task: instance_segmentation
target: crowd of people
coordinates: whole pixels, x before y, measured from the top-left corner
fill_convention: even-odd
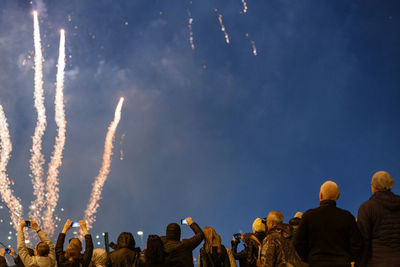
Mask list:
[[[135,239],[131,233],[123,232],[118,236],[117,244],[111,243],[112,253],[102,249],[93,249],[92,237],[87,229],[85,221],[78,221],[85,240],[85,247],[83,251],[81,239],[71,238],[65,250],[64,245],[66,234],[73,226],[73,222],[68,220],[59,236],[55,247],[45,232],[41,230],[35,221],[21,221],[17,235],[17,253],[12,249],[0,248],[0,267],[7,267],[5,256],[6,252],[13,258],[17,267],[86,267],[162,267],[166,266],[179,267],[193,267],[193,250],[204,241],[197,260],[197,267],[236,267],[238,261],[240,267],[333,267],[364,266],[393,267],[400,266],[400,197],[391,192],[395,180],[389,173],[381,171],[374,174],[371,181],[372,197],[360,206],[356,220],[350,212],[335,206],[340,194],[338,185],[332,181],[327,181],[321,185],[319,196],[320,203],[319,207],[306,211],[303,215],[300,211],[286,225],[281,211],[270,211],[267,217],[255,219],[252,226],[253,233],[234,234],[230,249],[222,245],[220,236],[210,225],[202,229],[189,217],[184,221],[195,233],[191,238],[181,240],[181,229],[179,224],[173,222],[166,227],[166,236],[149,235],[145,249],[141,251],[135,244]],[[40,240],[33,249],[26,247],[24,232],[25,227],[35,231]],[[241,241],[245,247],[238,253],[238,245]]]

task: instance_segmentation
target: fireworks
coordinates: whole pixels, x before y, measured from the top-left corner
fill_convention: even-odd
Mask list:
[[[10,182],[6,173],[6,170],[12,149],[12,145],[9,134],[8,125],[2,106],[0,104],[0,191],[3,203],[5,202],[10,212],[10,216],[15,229],[17,230],[18,223],[22,216],[22,207],[18,199],[14,195],[12,190],[10,187]]]
[[[189,35],[189,39],[192,50],[196,49],[195,48],[194,41],[194,37],[192,28],[193,20],[190,10],[189,8],[188,11],[188,25]]]
[[[247,11],[247,4],[245,0],[242,0],[243,8],[243,12],[246,13]]]
[[[249,38],[249,34],[247,33],[244,35],[250,40],[252,48],[253,55],[256,56],[257,56],[257,48],[255,44],[255,41]]]
[[[37,121],[34,135],[32,138],[33,142],[31,152],[33,153],[30,161],[31,175],[33,186],[33,193],[36,197],[36,199],[32,201],[32,204],[37,208],[31,209],[30,216],[32,218],[38,222],[40,222],[40,214],[45,202],[43,175],[43,170],[44,158],[41,151],[42,149],[42,137],[44,134],[46,127],[46,118],[43,93],[43,68],[42,66],[43,60],[41,48],[41,42],[38,15],[36,11],[33,12],[34,18],[34,39],[35,55],[34,59],[35,65],[35,74],[34,78],[35,82],[34,91],[34,103],[37,113]]]
[[[223,23],[222,16],[222,14],[218,14],[218,18],[221,28],[221,30],[224,34],[226,41],[227,45],[228,44],[230,43],[229,36]],[[216,8],[215,11],[217,12]]]
[[[84,218],[87,224],[89,230],[96,219],[95,214],[99,206],[98,202],[100,199],[103,186],[106,180],[110,170],[112,152],[113,148],[113,144],[115,133],[121,117],[121,111],[124,100],[125,99],[121,97],[115,111],[114,119],[109,126],[105,141],[102,165],[98,175],[95,180],[93,184],[92,192],[90,198],[90,200],[86,209]]]
[[[47,193],[46,197],[47,201],[47,208],[45,212],[45,216],[43,221],[46,232],[51,235],[54,233],[54,223],[52,218],[54,210],[57,204],[59,196],[58,179],[59,170],[58,170],[62,163],[62,155],[65,143],[66,131],[66,123],[64,109],[64,98],[63,94],[64,82],[65,56],[65,34],[64,30],[60,30],[60,38],[59,53],[56,85],[55,108],[55,120],[58,127],[58,133],[55,142],[54,151],[49,164],[46,188]]]
[[[121,136],[120,143],[120,160],[122,161],[124,159],[124,155],[122,147],[123,142],[126,135],[126,133],[125,133]]]

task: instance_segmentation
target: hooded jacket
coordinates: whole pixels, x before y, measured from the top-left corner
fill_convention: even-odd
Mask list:
[[[398,266],[400,265],[400,196],[396,195],[389,191],[378,191],[373,194],[368,201],[364,202],[360,207],[358,213],[358,219],[357,223],[360,231],[364,239],[364,246],[360,266],[383,266],[387,267]]]
[[[92,257],[93,249],[93,244],[91,234],[85,235],[85,250],[84,254],[79,257],[76,261],[72,262],[68,260],[65,256],[65,251],[64,253],[63,247],[65,239],[66,234],[62,233],[60,233],[58,237],[56,245],[56,249],[57,263],[58,267],[88,267],[90,263]],[[80,252],[81,246],[76,246],[79,251],[80,254]]]
[[[49,247],[49,252],[48,256],[30,256],[29,253],[28,248],[26,247],[24,234],[23,230],[19,230],[17,234],[17,250],[20,257],[25,267],[54,267],[56,263],[56,257],[53,244],[45,232],[40,229],[37,233],[41,241],[46,243]]]
[[[203,231],[201,229],[196,223],[191,223],[190,227],[195,234],[192,238],[188,239],[184,239],[180,242],[180,228],[178,224],[172,223],[167,226],[166,236],[162,238],[164,244],[164,248],[167,255],[167,263],[171,266],[193,267],[193,256],[192,251],[200,244],[204,237]]]
[[[135,265],[138,261],[140,253],[140,249],[135,247],[135,241],[132,234],[128,232],[122,232],[119,236],[117,242],[117,250],[116,250],[109,254],[109,261],[108,266],[117,267],[131,267]]]
[[[269,230],[266,237],[263,242],[261,250],[260,265],[262,267],[273,267],[294,266],[299,267],[304,266],[300,258],[294,248],[291,241],[292,237],[292,231],[289,225],[282,224],[278,224],[278,225]]]

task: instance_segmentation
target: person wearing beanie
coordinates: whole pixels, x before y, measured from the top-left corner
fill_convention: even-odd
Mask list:
[[[391,190],[394,184],[394,179],[388,172],[382,171],[378,171],[373,176],[371,182],[371,188],[372,196],[360,206],[358,213],[357,224],[360,231],[363,237],[364,243],[361,260],[359,266],[380,266],[391,267],[400,265],[400,196],[393,194]]]
[[[299,227],[303,213],[301,212],[297,212],[293,218],[289,220],[289,225],[292,227],[293,231],[293,236],[295,236]]]
[[[183,239],[181,242],[181,230],[179,225],[175,223],[170,223],[167,227],[166,232],[166,236],[162,237],[164,244],[164,249],[167,255],[166,261],[169,263],[169,266],[183,266],[188,267],[193,266],[193,255],[192,251],[201,243],[204,237],[203,231],[201,229],[192,219],[191,217],[187,217],[186,219],[187,225],[194,231],[195,235],[189,239]]]
[[[78,222],[84,235],[85,239],[85,253],[81,255],[82,247],[81,241],[77,238],[72,238],[70,241],[65,253],[63,249],[66,234],[68,230],[72,229],[72,220],[67,220],[62,231],[59,235],[57,241],[55,251],[56,251],[57,267],[88,267],[91,261],[93,250],[93,245],[92,238],[88,231],[86,226],[86,222],[82,220]]]
[[[264,224],[262,219],[258,218],[256,218],[253,223],[252,228],[253,232],[255,236],[258,240],[261,244],[266,236],[266,225]]]

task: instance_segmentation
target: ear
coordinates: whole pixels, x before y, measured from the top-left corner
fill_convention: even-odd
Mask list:
[[[321,191],[319,194],[319,200],[322,201],[323,197],[323,193]]]
[[[337,197],[336,200],[338,200],[340,196],[340,192],[339,192]]]

